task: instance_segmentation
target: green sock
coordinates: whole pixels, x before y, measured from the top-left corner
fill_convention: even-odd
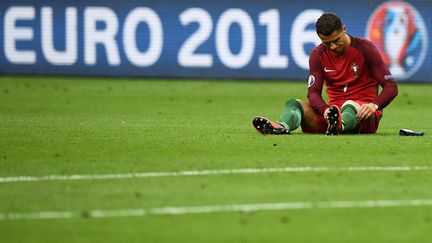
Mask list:
[[[343,131],[351,131],[355,129],[358,124],[358,119],[357,121],[356,114],[357,112],[354,106],[350,104],[346,104],[348,105],[343,106],[341,111],[342,115],[342,121],[344,126],[343,127]]]
[[[286,101],[284,108],[284,112],[280,117],[280,123],[285,126],[289,127],[285,127],[290,131],[292,131],[296,129],[300,126],[302,120],[303,114],[303,109],[301,105],[297,100],[293,99]]]

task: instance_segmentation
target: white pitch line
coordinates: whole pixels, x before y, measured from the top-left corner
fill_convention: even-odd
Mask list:
[[[315,167],[307,166],[305,167],[286,167],[264,168],[246,168],[232,169],[210,170],[201,170],[170,172],[153,172],[131,173],[105,174],[90,174],[60,175],[32,176],[0,177],[0,183],[28,182],[47,181],[64,181],[87,180],[100,180],[123,179],[139,178],[158,177],[168,177],[191,176],[214,175],[248,174],[279,173],[317,172],[328,172],[332,171],[341,172],[359,172],[382,171],[422,171],[431,170],[432,166],[359,166],[337,167]]]
[[[220,205],[197,206],[183,207],[167,207],[143,209],[100,210],[96,210],[80,212],[74,211],[51,211],[20,213],[0,213],[0,221],[35,220],[58,219],[89,218],[106,218],[129,217],[141,217],[151,215],[177,215],[202,214],[232,212],[248,212],[265,211],[288,210],[323,209],[363,208],[379,208],[432,206],[432,198],[428,199],[389,200],[344,201],[299,202],[260,203],[258,204],[242,204]]]

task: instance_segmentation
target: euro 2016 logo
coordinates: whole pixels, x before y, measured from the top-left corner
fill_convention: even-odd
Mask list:
[[[427,51],[427,30],[423,18],[413,6],[404,2],[386,2],[379,6],[372,14],[369,19],[366,31],[366,38],[375,43],[394,78],[398,80],[403,80],[408,78],[418,70],[424,61]]]

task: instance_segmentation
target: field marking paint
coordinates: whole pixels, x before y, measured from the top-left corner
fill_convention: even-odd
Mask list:
[[[158,177],[198,176],[207,175],[220,175],[243,174],[283,173],[312,172],[360,172],[383,171],[421,171],[432,170],[432,167],[428,166],[359,166],[337,167],[315,167],[307,166],[305,167],[287,167],[265,168],[246,168],[232,169],[210,170],[199,170],[171,172],[153,172],[131,173],[107,174],[92,174],[58,175],[34,176],[0,177],[0,183],[26,182],[47,181],[64,181],[87,180],[100,180],[123,179],[139,178]]]
[[[346,201],[332,201],[310,202],[288,202],[270,203],[248,204],[216,205],[181,207],[167,207],[143,209],[100,210],[85,211],[81,212],[73,211],[50,211],[40,212],[18,213],[0,213],[0,221],[29,220],[63,219],[82,218],[105,218],[128,217],[141,217],[151,215],[177,215],[202,214],[232,212],[246,212],[288,210],[323,209],[363,208],[379,208],[432,206],[432,198],[430,199],[387,200]]]

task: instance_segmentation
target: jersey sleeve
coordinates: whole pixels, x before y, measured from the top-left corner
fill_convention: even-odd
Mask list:
[[[398,87],[389,70],[385,64],[377,48],[370,42],[365,42],[361,47],[367,63],[372,74],[374,78],[382,88],[382,90],[379,95],[375,98],[374,103],[378,105],[379,109],[383,109],[397,96],[398,92]]]
[[[310,104],[314,111],[318,114],[323,114],[325,110],[329,107],[325,102],[322,97],[322,91],[324,82],[324,78],[323,71],[320,59],[320,52],[318,48],[314,48],[311,53],[309,60],[309,65],[310,75],[308,81],[308,92],[307,96]]]

